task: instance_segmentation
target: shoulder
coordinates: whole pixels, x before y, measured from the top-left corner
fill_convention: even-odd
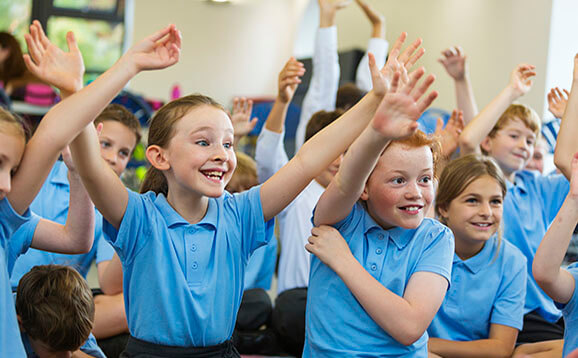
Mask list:
[[[517,247],[512,244],[506,239],[502,238],[500,245],[498,254],[499,256],[499,260],[502,262],[503,270],[508,273],[514,274],[520,271],[526,271],[527,263],[527,259],[523,253]]]
[[[427,235],[428,238],[434,238],[439,237],[443,240],[448,240],[453,242],[453,234],[449,228],[437,220],[430,218],[424,218],[424,219],[418,228],[416,234],[423,235]]]

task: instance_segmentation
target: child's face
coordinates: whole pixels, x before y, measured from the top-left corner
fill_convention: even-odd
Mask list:
[[[451,229],[454,234],[456,241],[465,244],[475,245],[487,241],[492,235],[496,233],[501,221],[503,209],[503,197],[501,188],[498,182],[490,176],[484,175],[474,180],[465,188],[461,194],[452,200],[447,208],[440,208],[440,214],[445,219],[447,226]]]
[[[111,120],[106,120],[101,122],[103,125],[99,137],[101,148],[101,156],[109,165],[119,177],[124,171],[130,159],[131,154],[136,145],[136,136],[130,129],[120,122]]]
[[[544,163],[545,157],[548,151],[547,145],[544,139],[542,138],[537,141],[535,146],[533,155],[531,159],[527,163],[525,168],[528,170],[536,170],[543,174],[544,167]]]
[[[25,146],[25,138],[7,124],[0,124],[0,143],[2,143],[0,147],[0,200],[4,198],[11,190],[11,182],[12,176],[21,161]]]
[[[366,200],[368,211],[372,218],[385,229],[398,226],[411,229],[416,228],[420,225],[431,205],[434,196],[433,179],[433,156],[430,148],[426,146],[413,148],[393,142],[386,150],[380,158],[374,170],[368,180],[361,199]]]
[[[318,175],[315,179],[318,183],[324,187],[327,187],[331,181],[338,171],[343,158],[343,153],[326,168],[324,169],[322,173]]]
[[[236,158],[233,147],[234,134],[231,122],[226,113],[219,109],[208,105],[203,105],[195,108],[189,112],[175,124],[175,135],[171,139],[165,153],[170,165],[170,173],[168,173],[169,187],[174,184],[183,186],[186,190],[192,190],[204,196],[213,197],[221,196],[236,167]]]
[[[482,143],[482,148],[491,156],[495,159],[501,168],[508,177],[515,172],[523,169],[528,160],[532,157],[534,151],[534,147],[536,136],[534,132],[530,129],[519,119],[515,118],[506,123],[504,127],[496,132],[495,136],[491,138],[487,137]]]

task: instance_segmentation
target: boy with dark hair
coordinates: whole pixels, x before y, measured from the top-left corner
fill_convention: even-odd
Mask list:
[[[83,357],[87,356],[101,358],[106,357],[98,346],[91,332],[94,320],[94,304],[91,291],[86,282],[78,272],[67,266],[55,265],[45,265],[35,267],[22,277],[18,286],[16,298],[16,311],[21,330],[22,339],[28,357]]]

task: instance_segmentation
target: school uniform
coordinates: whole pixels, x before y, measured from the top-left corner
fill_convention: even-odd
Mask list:
[[[79,349],[82,352],[92,357],[99,358],[106,358],[105,354],[102,351],[98,346],[95,338],[91,332],[88,338]],[[38,355],[34,351],[32,347],[28,336],[25,332],[21,332],[21,339],[23,343],[24,347],[26,351],[26,358],[38,358]]]
[[[505,198],[503,208],[504,218],[503,222],[504,236],[526,256],[528,277],[524,314],[529,315],[535,314],[544,319],[546,323],[558,321],[562,313],[555,307],[554,303],[538,285],[532,274],[532,265],[534,257],[541,241],[546,233],[549,226],[557,214],[569,190],[569,182],[562,174],[545,176],[533,171],[516,171],[514,182],[507,182],[507,194]],[[518,343],[528,342],[533,340],[526,340],[525,333],[531,327],[525,325],[524,330],[519,334]],[[543,337],[543,339],[562,339],[561,330],[559,336]]]
[[[118,231],[105,220],[103,229],[120,258],[123,266],[125,307],[130,332],[134,339],[145,344],[184,347],[200,347],[213,346],[230,341],[242,295],[245,266],[250,254],[272,237],[274,221],[264,221],[260,197],[260,185],[242,193],[232,195],[226,192],[220,198],[210,198],[207,211],[203,219],[195,224],[190,224],[170,206],[164,195],[152,192],[138,194],[128,190],[128,204]]]
[[[569,273],[573,276],[575,284],[574,292],[569,302],[562,304],[557,303],[557,307],[561,309],[563,314],[566,325],[566,328],[564,334],[564,340],[563,357],[565,357],[573,351],[578,349],[578,263],[574,263],[567,268]]]
[[[398,342],[375,322],[335,272],[323,263],[316,257],[312,255],[310,283],[307,301],[307,325],[305,345],[303,357],[428,357],[427,345],[428,335],[426,331],[413,345],[405,346]],[[452,261],[454,250],[453,235],[449,229],[435,220],[426,218],[417,229],[406,229],[398,227],[385,230],[374,221],[361,204],[357,203],[347,218],[335,225],[348,244],[353,255],[374,278],[396,295],[402,296],[412,275],[417,272],[430,272],[440,275],[450,282]]]
[[[5,250],[7,249],[11,235],[22,225],[32,219],[28,210],[23,216],[15,212],[8,200],[4,198],[0,200],[0,357],[26,357],[24,348],[20,339],[20,331],[17,321],[15,308],[11,290],[8,272],[6,265]]]
[[[486,243],[480,252],[471,258],[464,260],[454,253],[452,272],[452,285],[448,291],[439,310],[428,329],[429,336],[454,341],[468,341],[489,339],[490,324],[499,324],[521,330],[523,322],[523,312],[527,278],[526,266],[527,260],[520,251],[506,240],[499,242],[495,234]]]
[[[95,210],[95,230],[94,243],[89,253],[74,255],[53,253],[30,248],[30,244],[36,225],[29,223],[20,228],[14,235],[11,244],[16,246],[10,250],[11,254],[9,258],[11,285],[15,290],[21,277],[28,272],[32,267],[40,265],[58,264],[73,267],[85,278],[94,259],[98,263],[112,259],[114,252],[113,248],[102,238],[102,215]],[[69,203],[70,185],[67,178],[68,170],[66,166],[62,161],[58,161],[52,169],[47,179],[29,208],[40,217],[65,225],[69,209]]]

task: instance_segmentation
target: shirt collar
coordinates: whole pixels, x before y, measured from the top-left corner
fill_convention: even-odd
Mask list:
[[[524,173],[520,172],[516,172],[515,175],[514,179],[514,183],[509,182],[511,181],[506,181],[507,190],[509,190],[514,187],[518,188],[521,192],[526,193],[527,193],[527,187],[524,179],[523,178]]]
[[[407,229],[400,227],[394,227],[387,230],[383,229],[380,225],[376,223],[365,209],[364,224],[364,233],[366,234],[372,231],[380,231],[388,235],[389,239],[391,239],[397,247],[399,249],[403,249],[409,242],[417,229]]]
[[[166,222],[169,228],[180,225],[192,225],[182,217],[168,202],[164,194],[159,193],[154,201],[156,206],[160,211]],[[206,213],[200,222],[199,222],[194,225],[207,225],[211,226],[216,229],[217,225],[217,217],[218,211],[217,204],[215,199],[209,198],[208,208]]]
[[[498,242],[496,233],[495,233],[486,243],[480,252],[474,256],[469,258],[465,260],[460,259],[458,255],[454,253],[454,257],[453,264],[462,263],[468,270],[474,274],[477,274],[480,270],[488,265],[493,259],[496,246]]]

